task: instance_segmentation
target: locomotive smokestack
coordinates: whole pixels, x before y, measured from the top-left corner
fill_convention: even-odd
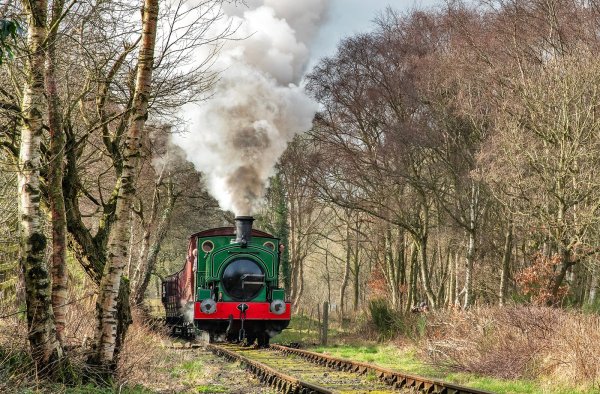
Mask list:
[[[236,231],[235,229],[236,236],[235,243],[241,243],[243,248],[251,241],[252,224],[255,219],[251,216],[237,216],[235,219],[235,223]]]

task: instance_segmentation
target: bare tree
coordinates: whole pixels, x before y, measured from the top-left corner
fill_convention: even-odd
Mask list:
[[[50,21],[50,26],[47,37],[45,82],[48,107],[48,120],[50,152],[48,170],[48,198],[52,221],[52,252],[51,261],[52,283],[52,303],[55,316],[57,337],[60,342],[64,344],[64,331],[66,323],[67,285],[68,272],[67,274],[66,255],[67,244],[66,235],[66,216],[62,184],[64,169],[65,134],[63,128],[62,111],[56,78],[57,56],[57,47],[58,31],[63,14],[64,0],[55,0],[52,4],[52,9]]]
[[[529,226],[535,226],[535,230],[546,237],[548,243],[547,254],[557,253],[562,261],[548,287],[550,303],[560,302],[556,297],[568,270],[587,256],[598,252],[598,246],[586,234],[599,223],[596,214],[598,189],[600,185],[597,181],[598,156],[598,142],[595,132],[598,120],[595,113],[598,93],[591,81],[598,79],[598,63],[586,53],[578,55],[577,67],[570,57],[552,60],[539,68],[537,73],[520,80],[518,96],[511,94],[507,97],[504,116],[498,121],[498,129],[489,147],[495,151],[503,153],[502,159],[488,150],[485,157],[501,199],[514,201],[514,215],[527,219]],[[518,146],[529,146],[526,150],[517,149]]]
[[[28,55],[25,72],[27,78],[25,84],[22,105],[23,120],[19,129],[20,135],[18,186],[19,196],[19,213],[21,225],[21,265],[24,272],[27,308],[28,334],[32,354],[38,370],[48,374],[51,365],[63,358],[63,350],[57,337],[52,306],[52,293],[50,276],[45,258],[45,251],[47,239],[41,226],[41,217],[40,202],[41,198],[40,181],[41,152],[40,148],[43,125],[43,115],[45,111],[44,94],[44,81],[45,47],[47,23],[47,4],[44,0],[23,2],[27,13],[28,33]]]
[[[92,364],[106,367],[115,366],[115,351],[118,341],[122,341],[119,334],[124,337],[125,333],[118,333],[117,305],[123,272],[127,262],[127,255],[129,240],[129,214],[135,193],[135,179],[138,169],[141,140],[143,136],[145,123],[148,116],[148,104],[150,97],[158,14],[158,0],[145,0],[143,8],[141,44],[138,57],[135,91],[125,144],[126,148],[123,157],[123,165],[119,183],[118,197],[115,206],[115,225],[108,243],[108,256],[101,282],[97,304],[97,326],[95,336],[95,353],[89,358]]]

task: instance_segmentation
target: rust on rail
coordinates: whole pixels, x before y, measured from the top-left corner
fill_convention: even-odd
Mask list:
[[[242,355],[218,345],[208,344],[207,348],[217,355],[224,357],[230,360],[236,360],[243,364],[249,371],[259,378],[261,382],[275,388],[281,392],[299,394],[312,394],[314,393],[333,394],[334,392],[318,385],[300,380],[292,376],[285,374],[257,361],[248,358]]]

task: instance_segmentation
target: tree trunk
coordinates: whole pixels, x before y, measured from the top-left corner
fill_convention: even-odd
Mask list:
[[[63,180],[63,194],[64,198],[68,233],[69,233],[69,248],[88,276],[97,287],[102,277],[102,272],[106,261],[105,244],[104,240],[100,241],[97,237],[93,237],[83,221],[81,213],[79,209],[79,197],[80,181],[78,171],[78,157],[82,144],[78,144],[73,131],[66,122],[64,126],[66,140],[65,149],[66,165]]]
[[[157,228],[155,239],[149,250],[145,263],[140,271],[136,276],[140,278],[136,285],[134,296],[134,303],[137,305],[141,305],[143,301],[145,292],[150,281],[151,275],[154,270],[162,244],[170,227],[170,221],[177,197],[174,191],[174,186],[170,178],[167,187],[167,202]]]
[[[27,14],[28,36],[27,40],[28,57],[25,69],[26,77],[22,105],[22,122],[20,126],[21,141],[19,155],[18,189],[19,201],[19,216],[21,228],[21,247],[20,262],[24,275],[28,330],[28,337],[33,359],[39,372],[44,373],[51,373],[53,363],[61,359],[63,355],[62,348],[57,338],[52,305],[50,276],[45,259],[46,240],[41,223],[40,196],[40,175],[41,153],[40,148],[43,126],[44,100],[44,75],[47,4],[45,0],[22,1]]]
[[[473,296],[473,266],[475,254],[475,245],[476,227],[477,213],[479,198],[479,187],[472,181],[471,188],[471,196],[469,204],[469,213],[467,233],[468,233],[468,241],[466,257],[465,276],[465,288],[464,309],[468,309],[471,305]]]
[[[116,220],[115,226],[111,234],[108,246],[108,256],[100,286],[100,291],[96,307],[97,311],[97,323],[95,335],[95,349],[89,360],[90,364],[98,366],[108,372],[116,366],[115,349],[118,337],[122,344],[123,329],[118,333],[119,320],[117,307],[122,276],[127,260],[127,250],[129,238],[129,222],[131,205],[135,190],[135,178],[138,168],[141,140],[143,134],[145,122],[148,116],[148,103],[151,90],[152,70],[157,26],[158,6],[158,0],[144,0],[142,37],[138,60],[134,99],[125,143],[126,147],[123,159],[123,167],[115,212]],[[123,302],[129,302],[124,297]]]
[[[400,228],[399,234],[397,238],[396,258],[395,263],[395,269],[396,287],[398,290],[398,307],[401,308],[404,301],[403,293],[400,288],[406,285],[406,281],[405,244],[405,236],[403,230]]]
[[[54,0],[52,7],[51,29],[48,33],[46,56],[46,75],[45,73],[48,107],[48,120],[50,140],[50,146],[48,194],[52,220],[52,252],[51,261],[52,283],[52,303],[55,316],[57,339],[64,344],[64,331],[66,323],[67,285],[68,273],[66,263],[66,215],[62,184],[64,171],[64,158],[65,138],[62,119],[60,99],[58,93],[56,77],[56,47],[57,31],[64,4],[64,0]]]
[[[566,275],[569,268],[575,264],[575,262],[571,261],[571,251],[565,248],[561,248],[560,254],[561,258],[561,263],[559,264],[558,271],[553,277],[550,284],[550,292],[551,296],[547,303],[548,306],[557,306],[561,300],[558,299],[560,288],[564,280]]]
[[[298,264],[299,265],[298,276],[298,285],[297,292],[293,301],[296,311],[297,311],[300,306],[300,299],[303,293],[304,289],[304,277],[303,260],[300,260]]]
[[[475,231],[469,228],[468,233],[468,241],[466,257],[465,272],[465,276],[464,301],[463,308],[467,309],[471,306],[472,300],[472,287],[473,289],[472,279],[473,263],[475,251]]]
[[[429,303],[429,307],[432,309],[436,309],[436,300],[430,284],[428,263],[427,252],[427,235],[423,235],[416,240],[417,246],[419,250],[420,260],[420,272],[421,282]]]
[[[326,278],[325,276],[327,287],[327,300],[331,306],[331,277],[329,269],[329,265],[328,261],[329,251],[327,248],[325,251],[325,262]]]
[[[417,304],[417,291],[418,269],[417,270],[418,262],[418,249],[415,242],[413,242],[411,247],[410,258],[410,274],[408,288],[407,304],[405,310],[410,310],[413,306]]]
[[[144,218],[143,205],[140,203],[140,209],[138,213],[140,218],[141,224],[144,229],[142,237],[142,247],[141,245],[138,261],[132,274],[130,270],[130,278],[135,290],[139,287],[139,283],[145,275],[150,247],[150,241],[157,215],[160,201],[160,189],[163,184],[163,179],[166,169],[166,164],[169,160],[168,151],[167,152],[167,157],[158,175],[158,179],[156,181],[150,211],[150,219],[147,223]],[[169,202],[172,197],[173,185],[169,178],[167,190]],[[134,291],[134,297],[137,297],[137,291]],[[132,244],[133,236],[130,239],[130,245]],[[131,261],[132,256],[130,256]]]
[[[288,212],[286,192],[281,177],[281,172],[278,171],[273,181],[272,186],[276,199],[275,209],[276,217],[275,222],[276,236],[280,238],[280,242],[285,246],[279,256],[280,262],[280,275],[282,278],[282,284],[289,297],[291,285],[289,255],[289,235]]]
[[[437,291],[436,295],[436,299],[438,302],[438,306],[443,307],[447,306],[447,285],[446,283],[449,275],[451,276],[450,250],[447,250],[445,255],[442,253],[442,249],[438,242],[438,256],[440,269],[439,280],[440,285]],[[444,262],[444,255],[446,260]]]
[[[395,266],[396,260],[394,256],[393,237],[391,226],[389,223],[386,223],[385,235],[383,240],[384,252],[384,274],[387,287],[390,293],[391,302],[393,307],[397,309],[399,302],[399,297],[397,271]]]
[[[339,302],[339,308],[338,312],[340,320],[343,325],[343,321],[342,319],[344,314],[345,300],[345,294],[346,290],[350,277],[350,273],[352,250],[351,246],[350,233],[350,215],[347,215],[346,232],[346,255],[343,278],[340,289]]]
[[[452,256],[452,252],[448,250],[449,256],[448,255],[449,263],[448,267],[450,276],[449,281],[447,292],[447,298],[446,303],[449,307],[453,306],[455,295],[456,276],[455,265]]]
[[[591,279],[590,288],[588,296],[588,304],[591,305],[595,305],[597,295],[598,283],[598,268],[596,265],[592,266],[591,275]]]
[[[289,291],[290,299],[295,300],[297,296],[298,290],[299,266],[299,259],[297,247],[297,234],[295,215],[295,202],[294,198],[290,198],[289,201],[290,205],[289,216],[290,227],[289,242],[289,254],[291,269],[290,278],[291,282]]]
[[[502,264],[502,268],[500,281],[499,302],[500,306],[503,306],[505,302],[507,294],[509,273],[510,271],[510,264],[512,253],[512,222],[509,221],[505,236],[505,242],[503,254]]]
[[[454,265],[455,276],[454,291],[454,299],[453,303],[458,309],[460,306],[460,286],[458,278],[459,268],[459,253],[458,250],[455,254]]]
[[[150,241],[152,234],[152,229],[154,226],[159,203],[159,191],[160,185],[156,184],[150,212],[150,219],[147,223],[141,211],[142,209],[140,206],[140,218],[144,231],[142,235],[141,245],[138,260],[134,268],[131,268],[130,275],[132,285],[136,290],[146,269],[150,247]],[[137,297],[137,291],[134,290],[134,296]]]
[[[134,211],[132,210],[129,221],[130,221],[130,234],[131,234],[129,242],[128,251],[128,260],[126,270],[126,275],[132,280],[135,268],[138,268],[133,266],[133,249],[135,242],[135,236],[136,222],[134,214],[133,216]],[[143,221],[141,221],[141,225],[143,226]]]
[[[357,239],[355,243],[354,258],[354,268],[353,272],[354,284],[354,294],[353,307],[354,313],[358,311],[360,295],[360,268],[359,253],[358,246],[359,248],[358,239],[358,232],[357,234]]]

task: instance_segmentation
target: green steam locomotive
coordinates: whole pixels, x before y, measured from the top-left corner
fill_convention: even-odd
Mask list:
[[[288,326],[291,316],[291,305],[286,301],[285,290],[279,286],[280,255],[283,247],[277,238],[265,232],[252,228],[253,218],[249,216],[240,216],[235,218],[235,227],[225,227],[206,230],[192,235],[189,240],[187,258],[182,270],[164,279],[162,283],[162,300],[166,313],[166,321],[175,334],[195,335],[197,330],[207,333],[211,341],[223,340],[233,342],[242,341],[248,344],[258,343],[261,347],[268,346],[270,338],[279,333]]]

